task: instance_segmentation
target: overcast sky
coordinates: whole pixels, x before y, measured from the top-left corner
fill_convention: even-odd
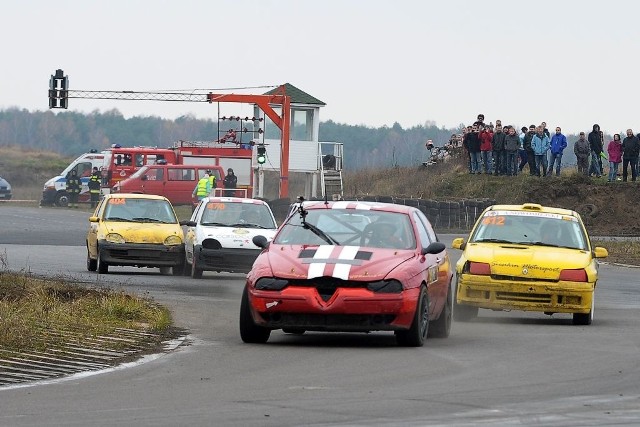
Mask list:
[[[607,134],[631,128],[640,132],[640,50],[640,2],[625,0],[589,1],[447,1],[243,0],[109,0],[22,0],[3,3],[0,29],[3,57],[0,73],[0,109],[18,107],[34,111],[48,109],[47,93],[49,76],[60,67],[69,76],[71,90],[149,90],[212,89],[222,92],[227,88],[272,86],[288,82],[328,104],[321,111],[321,120],[374,127],[399,123],[405,128],[431,121],[446,128],[471,123],[481,111],[487,120],[522,126],[546,121],[550,127],[561,126],[566,134],[589,129],[597,122]],[[119,109],[127,118],[136,115],[172,118],[187,114],[216,120],[217,107],[208,104],[71,99],[69,110],[85,112]],[[251,107],[221,103],[221,114],[252,115]],[[268,89],[258,88],[241,93],[263,94]]]

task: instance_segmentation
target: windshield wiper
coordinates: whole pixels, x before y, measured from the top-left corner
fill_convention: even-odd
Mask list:
[[[314,225],[307,222],[302,223],[303,228],[311,230],[316,235],[324,240],[328,243],[334,245],[340,245],[340,243],[336,240]]]
[[[134,222],[132,219],[119,217],[109,217],[104,219],[106,220],[104,221],[126,222]]]
[[[552,247],[560,247],[559,245],[555,244],[548,243],[539,241],[533,241],[535,242],[531,242],[528,244],[535,245]]]
[[[229,226],[236,227],[255,228],[261,228],[263,229],[268,228],[261,225],[253,223],[235,223]]]
[[[206,226],[221,226],[225,227],[230,226],[230,225],[218,222],[201,222],[201,225]]]
[[[487,238],[485,239],[481,239],[473,241],[472,243],[486,242],[497,243],[503,243],[511,244],[515,243],[509,240],[499,239],[491,238]]]
[[[158,219],[146,217],[135,217],[131,219],[133,220],[131,221],[140,222],[152,222],[159,223],[157,222],[165,223],[167,222]]]

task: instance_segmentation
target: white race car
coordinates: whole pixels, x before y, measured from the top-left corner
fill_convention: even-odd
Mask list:
[[[254,261],[262,249],[254,245],[252,238],[257,235],[262,235],[269,241],[274,237],[277,227],[275,219],[269,205],[262,200],[230,197],[209,197],[201,200],[194,211],[190,220],[180,223],[188,227],[185,236],[185,249],[187,268],[191,267],[191,277],[201,279],[203,271],[221,271],[246,273],[250,271]]]

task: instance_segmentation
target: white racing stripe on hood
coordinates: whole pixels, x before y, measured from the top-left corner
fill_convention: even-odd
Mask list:
[[[342,263],[336,263],[334,267],[333,275],[331,276],[344,280],[348,280],[352,264]],[[338,257],[339,259],[350,260],[354,260],[360,246],[344,246]]]
[[[316,263],[314,262],[309,265],[307,278],[310,279],[323,276],[326,262],[322,262]],[[329,245],[320,245],[316,251],[313,258],[325,260],[329,258],[335,246]]]

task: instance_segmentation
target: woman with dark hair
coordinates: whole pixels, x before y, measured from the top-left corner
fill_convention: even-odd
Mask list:
[[[615,182],[617,178],[618,168],[622,160],[622,142],[619,134],[614,134],[613,140],[609,142],[607,148],[609,163],[609,167],[608,182]]]

